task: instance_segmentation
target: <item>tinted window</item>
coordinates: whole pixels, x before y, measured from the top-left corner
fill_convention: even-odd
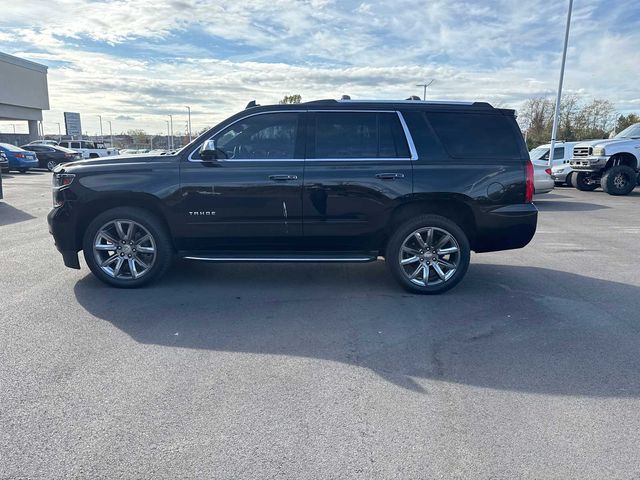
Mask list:
[[[81,147],[79,142],[72,142],[70,145],[72,146],[69,148],[81,148]],[[70,144],[65,144],[64,147],[68,147],[69,145]]]
[[[267,159],[290,159],[295,158],[295,149],[298,132],[299,114],[295,113],[273,113],[252,116],[235,123],[222,131],[215,137],[216,146],[221,158],[254,160]]]
[[[463,158],[520,158],[520,145],[513,130],[512,125],[507,117],[497,114],[454,113],[436,112],[431,112],[426,115],[444,147],[452,157]]]
[[[381,158],[409,158],[410,156],[403,130],[396,113],[354,112],[317,112],[315,116],[315,158],[338,159]]]

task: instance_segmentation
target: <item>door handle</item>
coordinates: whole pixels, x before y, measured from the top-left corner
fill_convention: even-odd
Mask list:
[[[283,181],[296,180],[298,179],[297,175],[270,175],[269,178],[270,180],[279,181]]]
[[[404,178],[404,174],[400,173],[380,173],[375,175],[377,179],[391,180]]]

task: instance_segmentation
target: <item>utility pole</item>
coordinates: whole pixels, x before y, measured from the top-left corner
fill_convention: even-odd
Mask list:
[[[423,101],[426,101],[426,91],[427,87],[431,85],[435,80],[436,79],[433,79],[427,83],[422,84],[418,84],[415,86],[422,87],[423,87]]]
[[[167,150],[171,150],[170,145],[169,134],[170,136],[169,122],[170,121],[166,120],[165,121],[167,125]]]
[[[188,111],[188,128],[189,144],[192,140],[191,119],[191,111],[190,106],[186,106],[186,107]]]
[[[173,125],[172,116],[173,115],[169,114],[170,122],[170,132],[171,138],[170,145],[171,143],[170,150],[172,150],[174,149]]]
[[[100,132],[101,142],[104,143],[103,132],[102,119],[101,115],[97,115],[100,121]]]
[[[61,126],[60,122],[56,122],[58,126],[59,140],[60,143],[62,141],[61,132]]]
[[[110,136],[110,147],[113,148],[114,148],[113,136],[112,131],[112,121],[109,120],[108,122],[109,126]]]
[[[573,0],[569,0],[569,6],[566,25],[564,43],[560,75],[557,94],[554,117],[550,150],[549,155],[549,167],[552,168],[553,164],[558,125],[559,121],[561,97],[563,84],[566,59],[569,35],[572,11],[573,4]]]

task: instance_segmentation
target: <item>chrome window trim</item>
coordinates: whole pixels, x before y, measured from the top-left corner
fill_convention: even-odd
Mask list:
[[[320,108],[311,110],[278,110],[258,112],[252,113],[242,117],[216,131],[204,141],[210,140],[224,130],[241,121],[254,116],[267,114],[282,113],[309,113],[323,112],[372,113],[395,113],[398,117],[402,127],[410,152],[410,157],[362,158],[305,158],[301,159],[297,158],[293,159],[220,159],[219,162],[236,162],[240,163],[253,162],[263,162],[267,161],[274,162],[311,162],[315,161],[326,162],[383,162],[407,160],[414,161],[418,159],[417,151],[408,127],[401,112],[397,110],[350,109],[326,109]],[[203,163],[207,161],[199,159],[194,159],[193,155],[201,148],[203,141],[189,154],[187,160],[196,163]]]

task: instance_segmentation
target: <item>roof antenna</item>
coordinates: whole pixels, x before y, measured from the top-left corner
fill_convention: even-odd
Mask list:
[[[351,97],[348,95],[342,95],[341,100],[351,100]]]
[[[245,108],[246,109],[253,108],[259,106],[256,102],[256,100],[253,100],[249,102]]]

